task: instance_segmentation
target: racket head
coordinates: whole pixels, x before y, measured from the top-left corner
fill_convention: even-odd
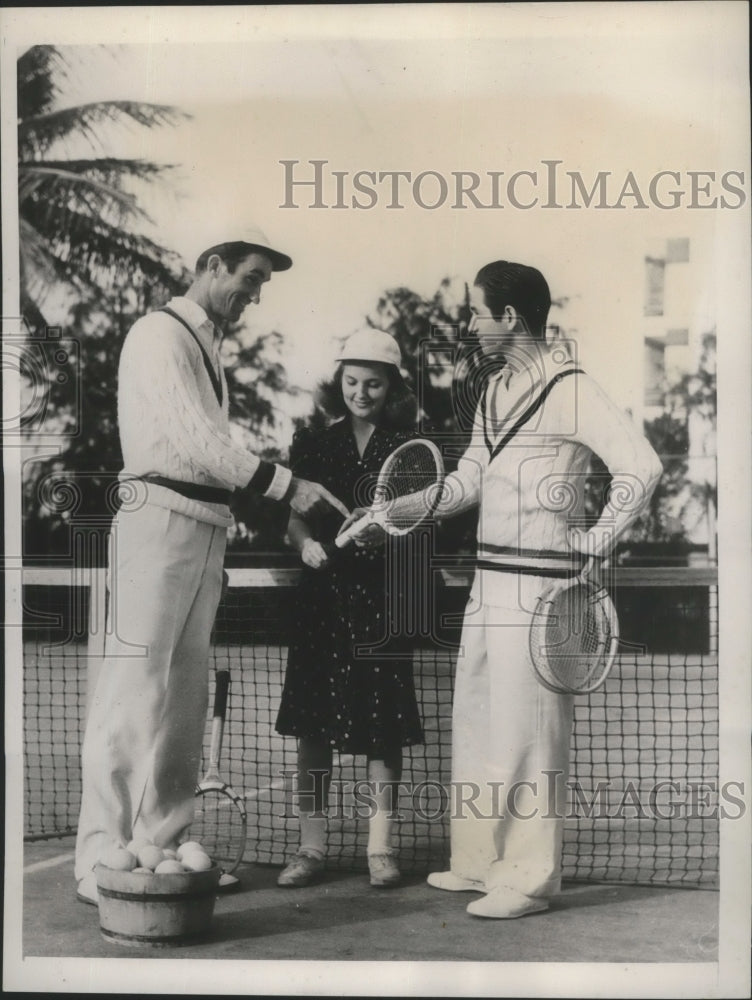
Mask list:
[[[553,587],[543,593],[537,602],[529,634],[530,657],[538,680],[545,687],[558,693],[577,694],[590,694],[604,683],[613,664],[619,644],[618,618],[612,601],[606,589],[579,578]]]
[[[213,860],[227,873],[233,873],[242,861],[245,848],[247,832],[247,813],[242,799],[228,784],[221,782],[201,782],[196,791],[194,817],[189,833],[189,839],[198,841]]]
[[[373,505],[374,517],[392,535],[405,535],[435,513],[441,499],[444,476],[444,466],[441,453],[434,443],[426,439],[419,438],[405,442],[389,455],[381,468],[375,488]]]

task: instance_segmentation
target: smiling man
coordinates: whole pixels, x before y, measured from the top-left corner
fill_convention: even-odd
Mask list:
[[[220,598],[227,527],[232,523],[228,503],[232,490],[249,489],[286,504],[302,515],[331,506],[346,516],[348,510],[322,486],[293,477],[289,469],[264,461],[233,441],[229,431],[227,387],[219,356],[224,324],[237,321],[250,303],[259,304],[262,286],[277,272],[291,268],[291,258],[275,249],[258,229],[209,246],[198,258],[195,277],[186,294],[138,320],[125,338],[118,377],[118,420],[124,462],[121,491],[122,506],[113,524],[109,615],[104,662],[92,697],[83,749],[83,794],[76,849],[75,876],[81,901],[97,903],[94,867],[108,847],[149,841],[165,848],[175,848],[191,822],[206,714],[210,633]]]

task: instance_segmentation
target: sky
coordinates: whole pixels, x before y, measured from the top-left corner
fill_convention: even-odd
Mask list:
[[[387,7],[323,9],[318,17],[305,9],[232,8],[231,29],[219,37],[212,16],[185,8],[179,29],[168,32],[156,12],[145,42],[113,35],[106,46],[81,44],[73,32],[65,104],[126,98],[175,105],[192,116],[177,127],[112,132],[105,151],[175,164],[169,183],[142,193],[158,240],[192,260],[209,234],[255,221],[295,260],[293,271],[273,277],[260,306],[245,313],[251,330],[277,328],[285,337],[287,366],[294,381],[308,387],[331,368],[338,339],[362,325],[385,289],[403,284],[429,296],[447,276],[462,286],[487,261],[503,258],[534,264],[546,274],[554,297],[567,296],[567,311],[551,317],[573,332],[606,386],[625,406],[633,404],[639,375],[635,354],[644,288],[643,260],[651,240],[689,236],[713,258],[716,248],[716,211],[636,209],[628,197],[623,211],[544,209],[546,160],[556,160],[562,205],[570,198],[567,172],[579,172],[589,190],[600,171],[608,171],[613,201],[631,170],[642,189],[659,170],[677,171],[686,190],[688,170],[745,170],[744,144],[738,133],[739,80],[730,13],[700,2],[676,17],[665,5],[601,4],[445,5],[401,9],[397,17]],[[453,208],[452,194],[435,210],[419,207],[406,184],[403,208],[388,208],[387,183],[378,186],[379,201],[371,210],[313,208],[310,188],[296,187],[287,208],[283,160],[297,160],[295,179],[312,178],[315,159],[325,160],[326,203],[337,202],[332,171],[345,172],[345,203],[353,196],[352,176],[359,171],[430,171],[419,190],[425,204],[438,201],[441,175],[452,190],[454,171],[472,171],[480,176],[479,200],[492,201],[490,172],[502,172],[500,202],[509,176],[519,171],[537,172],[538,184],[523,175],[516,184],[520,202],[540,194],[536,208]],[[710,273],[691,308],[715,319],[715,288]]]

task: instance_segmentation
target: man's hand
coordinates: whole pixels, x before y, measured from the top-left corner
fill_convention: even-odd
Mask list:
[[[387,534],[381,525],[377,523],[372,523],[363,529],[362,532],[352,539],[353,544],[359,547],[374,548],[383,545]],[[358,521],[368,513],[367,508],[355,508],[342,525],[339,530],[338,535],[340,534],[354,523]]]
[[[339,500],[320,484],[293,477],[291,483],[287,497],[288,502],[292,510],[304,517],[315,511],[321,512],[331,507],[338,511],[343,517],[348,517],[349,511]]]
[[[313,539],[307,538],[303,544],[301,551],[301,558],[304,564],[314,569],[319,569],[324,567],[329,561],[329,557],[321,544]]]
[[[615,541],[614,531],[611,525],[601,526],[597,524],[586,530],[573,526],[568,529],[568,540],[571,548],[587,558],[582,571],[582,578],[595,586],[601,586],[603,582],[601,574],[605,563],[613,549]]]
[[[568,527],[568,540],[570,547],[580,554],[593,558],[600,559],[606,558],[612,550],[615,543],[615,538],[613,527],[609,525],[603,526],[597,524],[586,530],[575,526]]]

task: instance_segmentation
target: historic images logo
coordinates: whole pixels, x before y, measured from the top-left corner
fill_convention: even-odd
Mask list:
[[[310,159],[305,163],[296,159],[278,161],[283,170],[283,199],[279,208],[344,209],[367,210],[379,207],[394,210],[415,207],[422,209],[533,209],[604,210],[739,209],[746,203],[746,174],[739,170],[662,170],[648,176],[637,177],[633,171],[622,172],[603,170],[588,174],[581,171],[564,169],[562,160],[543,160],[532,169],[475,171],[461,170],[446,172],[428,169],[415,173],[410,170],[332,170],[327,159]]]

